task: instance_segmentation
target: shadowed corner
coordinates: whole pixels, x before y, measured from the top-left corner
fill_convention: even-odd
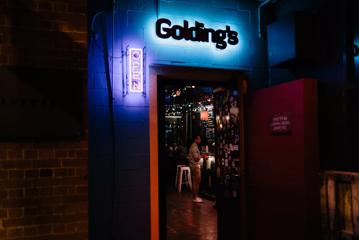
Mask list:
[[[4,55],[8,57],[3,60],[0,69],[2,77],[0,94],[3,107],[7,108],[7,114],[0,117],[6,122],[0,130],[3,138],[73,138],[81,138],[86,131],[87,126],[86,119],[86,112],[82,109],[87,106],[86,102],[87,74],[87,33],[83,31],[83,26],[87,24],[82,15],[69,17],[61,13],[67,6],[59,3],[28,1],[8,1],[6,16],[7,23],[6,38],[3,43]],[[80,5],[67,10],[77,12],[81,11],[84,15],[86,9],[81,9]]]
[[[0,239],[16,238],[21,239],[87,239],[87,135],[87,25],[85,1],[73,3],[62,1],[11,0],[0,2],[1,17],[0,24],[0,120],[0,185],[4,187],[0,191],[1,200],[0,205]],[[1,195],[5,192],[6,196]]]

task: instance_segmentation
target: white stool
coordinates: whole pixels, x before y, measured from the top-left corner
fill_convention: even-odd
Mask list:
[[[179,187],[178,186],[178,179],[181,166],[182,167],[186,167],[186,165],[177,165],[176,175],[175,184],[175,188]]]
[[[192,190],[191,172],[189,167],[187,166],[183,166],[179,167],[179,173],[178,188],[178,192],[181,192],[182,185],[184,184]]]

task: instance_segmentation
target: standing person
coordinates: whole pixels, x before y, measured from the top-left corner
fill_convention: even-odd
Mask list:
[[[192,177],[192,184],[193,202],[198,203],[200,203],[204,201],[198,196],[201,179],[201,171],[200,162],[201,156],[200,151],[198,146],[201,142],[201,137],[198,135],[196,135],[192,144],[189,149],[188,156],[189,164],[191,169]]]

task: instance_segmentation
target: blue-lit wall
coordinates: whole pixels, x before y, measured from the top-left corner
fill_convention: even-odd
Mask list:
[[[90,208],[90,239],[110,239],[112,231],[116,239],[135,239],[144,240],[149,239],[150,233],[149,178],[149,121],[148,67],[155,64],[243,70],[248,74],[250,87],[256,88],[267,86],[267,60],[266,42],[257,37],[257,1],[247,0],[240,1],[232,0],[132,0],[130,1],[117,1],[115,8],[115,22],[113,30],[111,1],[92,1],[90,8],[91,18],[89,22],[90,33],[89,54],[89,144]],[[224,29],[227,24],[239,33],[239,45],[229,46],[224,50],[217,49],[214,44],[159,39],[155,34],[155,23],[158,18],[168,18],[174,23],[183,24],[183,20],[187,20],[191,23],[199,21],[214,29]],[[128,47],[146,48],[146,98],[141,94],[130,94],[123,96],[123,80],[125,75],[126,63],[123,54]],[[115,224],[111,226],[112,219]]]
[[[358,99],[359,56],[354,61],[354,78],[351,82],[347,54],[348,34],[348,1],[357,4],[355,0],[347,1],[297,0],[273,1],[276,21],[295,11],[312,12],[316,19],[315,34],[311,36],[316,43],[317,63],[311,64],[279,68],[268,68],[267,40],[259,40],[257,32],[257,7],[259,1],[249,0],[123,0],[116,2],[114,26],[112,22],[112,0],[90,0],[89,40],[89,133],[90,239],[111,239],[112,231],[117,239],[149,239],[150,223],[149,214],[149,122],[148,67],[155,64],[247,70],[250,90],[290,81],[300,78],[315,78],[319,80],[320,155],[323,169],[354,170],[359,171],[357,161],[358,151],[350,150],[348,144],[357,138],[359,131],[356,123],[358,118],[357,103],[353,99]],[[229,25],[239,33],[239,45],[218,51],[213,44],[159,39],[154,32],[156,19],[164,17],[169,18],[174,23],[199,21],[215,29]],[[123,96],[123,81],[125,74],[126,63],[123,54],[128,46],[133,47],[146,48],[146,98],[140,94],[131,94]],[[278,32],[279,39],[287,39],[286,32]],[[277,51],[286,51],[288,46],[284,44]],[[359,149],[354,143],[351,149]],[[356,15],[356,7],[351,7]]]
[[[149,1],[144,1],[135,3],[120,3],[120,12],[118,28],[117,32],[121,32],[121,28],[124,35],[118,37],[118,45],[122,45],[124,48],[128,45],[141,47],[146,46],[148,51],[149,64],[170,64],[179,65],[250,70],[253,67],[264,67],[265,65],[262,61],[265,45],[259,40],[257,36],[256,13],[255,9],[256,3],[249,4],[255,1],[236,1],[232,0],[218,1],[206,1],[202,0],[192,1],[186,1]],[[229,46],[224,50],[217,50],[212,43],[201,43],[182,40],[179,41],[171,39],[164,40],[157,37],[155,33],[155,23],[157,19],[164,17],[169,19],[175,24],[183,24],[183,20],[187,20],[191,23],[198,21],[205,23],[206,27],[211,27],[215,29],[223,28],[228,24],[239,33],[239,44],[235,46]]]
[[[354,76],[356,81],[359,82],[359,54],[358,56],[356,52],[354,58]],[[354,37],[354,43],[358,48],[359,46],[359,28],[358,26],[358,31],[356,35]]]

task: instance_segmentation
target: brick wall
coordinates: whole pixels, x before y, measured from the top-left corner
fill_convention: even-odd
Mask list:
[[[0,239],[77,239],[87,239],[87,170],[87,141],[74,141],[72,142],[14,143],[0,143],[0,222]]]
[[[86,48],[87,40],[87,9],[85,0],[76,1],[66,0],[0,0],[0,65],[19,65],[35,67],[82,69],[86,70],[87,62],[87,52]]]
[[[34,240],[71,239],[78,240],[87,239],[88,208],[87,187],[87,138],[82,136],[81,140],[9,142],[0,142],[0,239]],[[35,69],[70,69],[82,73],[84,77],[78,80],[86,79],[87,69],[87,0],[0,0],[0,67],[25,67]],[[83,95],[83,114],[86,115],[86,83],[83,83],[84,91],[78,95]]]

